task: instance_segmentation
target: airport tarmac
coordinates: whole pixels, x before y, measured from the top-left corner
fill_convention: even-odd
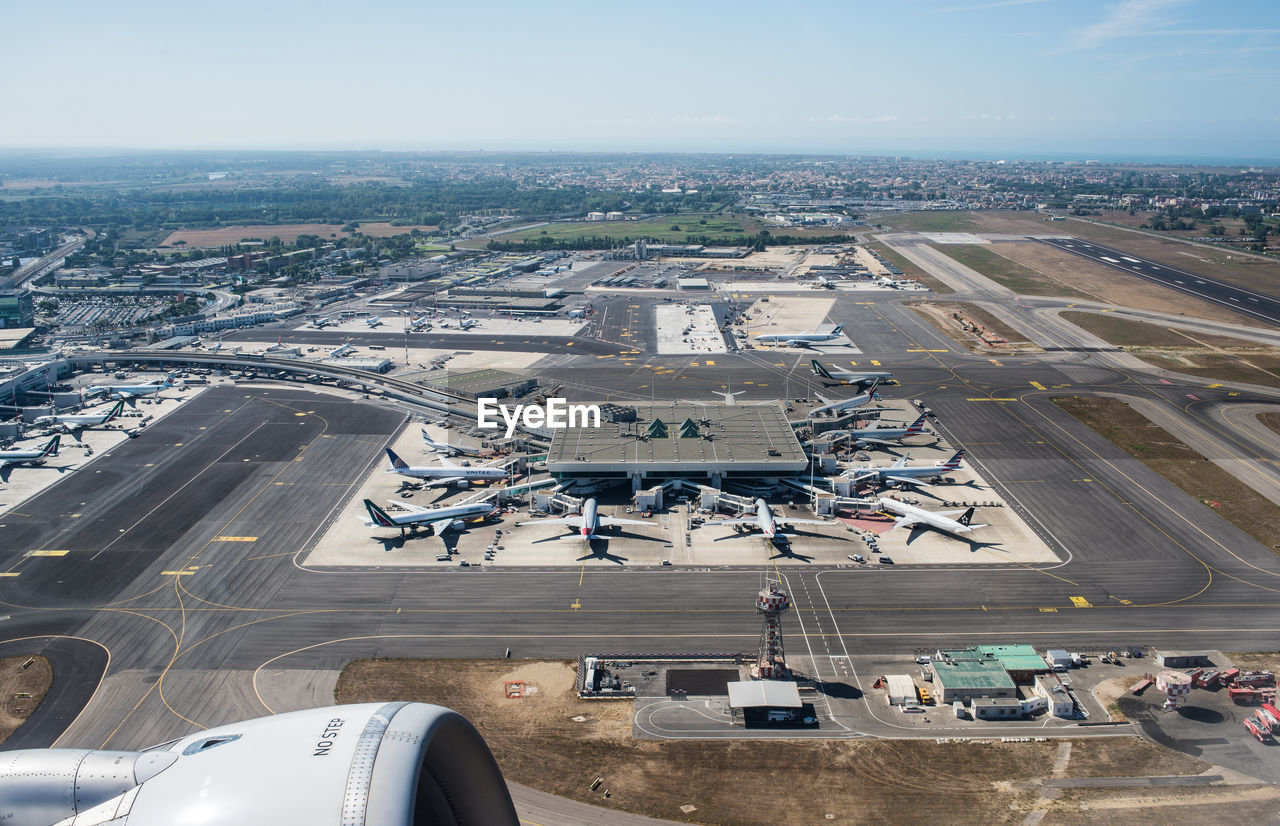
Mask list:
[[[671,355],[727,352],[724,335],[721,331],[714,312],[710,306],[703,304],[665,303],[654,306],[657,345],[656,350],[659,355]]]
[[[574,337],[586,324],[580,319],[572,319],[551,317],[515,318],[472,315],[446,315],[442,314],[430,319],[430,332],[447,332],[451,334],[474,336],[545,336]],[[353,335],[369,333],[404,333],[405,321],[398,317],[385,318],[379,327],[371,328],[364,319],[357,318],[329,324],[320,329],[310,322],[291,328],[295,332],[303,333],[320,330]],[[472,322],[471,326],[465,329],[461,326],[463,321]]]

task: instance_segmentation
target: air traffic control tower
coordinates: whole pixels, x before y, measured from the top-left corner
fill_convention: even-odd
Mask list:
[[[562,481],[615,482],[630,481],[633,492],[675,478],[719,488],[726,482],[758,483],[767,479],[802,478],[808,473],[808,459],[780,404],[746,405],[702,404],[674,401],[653,403],[603,404],[601,427],[577,427],[555,430],[547,459],[548,472]]]

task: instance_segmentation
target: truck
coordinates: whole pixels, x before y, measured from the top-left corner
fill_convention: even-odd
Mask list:
[[[1265,743],[1272,739],[1270,732],[1265,730],[1255,722],[1253,718],[1243,720],[1243,725],[1246,729],[1251,734],[1260,742]]]
[[[1237,686],[1229,689],[1228,694],[1229,698],[1235,703],[1241,705],[1249,705],[1257,703],[1261,701],[1263,697],[1263,692],[1257,688]]]

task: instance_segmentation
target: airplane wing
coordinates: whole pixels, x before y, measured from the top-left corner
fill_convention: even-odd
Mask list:
[[[855,474],[853,478],[854,483],[875,478],[878,476],[878,472],[874,470],[870,470]]]
[[[718,520],[707,522],[706,525],[717,526],[743,524],[758,524],[758,518],[754,515],[750,517],[725,520]]]
[[[888,440],[865,436],[861,436],[857,438],[859,442],[869,444],[885,445],[888,446],[896,444],[896,442]]]
[[[919,480],[907,477],[903,477],[890,475],[883,477],[883,482],[891,484],[904,484],[917,487],[925,485],[925,483]]]
[[[416,514],[429,512],[431,509],[404,502],[399,502],[392,500],[388,500],[388,503],[398,508],[402,508]]]
[[[521,522],[517,523],[517,526],[543,525],[556,524],[569,524],[580,525],[582,519],[581,515],[576,515],[570,517],[554,518]]]
[[[644,521],[627,519],[604,515],[600,515],[597,520],[602,526],[615,525],[629,525],[644,526],[651,525],[654,523]]]
[[[781,523],[787,525],[807,524],[810,525],[830,525],[834,524],[831,520],[808,519],[794,519],[785,517],[775,519],[775,523]]]
[[[439,456],[439,460],[443,466],[451,468],[456,468],[460,466],[451,460],[448,456]]]
[[[436,520],[428,523],[436,536],[443,536],[451,527],[458,517],[448,517],[450,518]]]
[[[901,527],[911,527],[917,525],[920,521],[918,517],[912,516],[902,516],[895,520],[894,528]]]

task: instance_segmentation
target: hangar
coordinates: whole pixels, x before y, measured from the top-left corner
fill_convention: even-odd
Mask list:
[[[631,482],[633,491],[677,478],[718,488],[735,481],[754,485],[763,479],[796,477],[808,471],[809,461],[780,404],[746,405],[703,404],[671,402],[601,405],[604,416],[600,427],[578,426],[555,430],[547,459],[548,471],[560,480],[586,482]]]

